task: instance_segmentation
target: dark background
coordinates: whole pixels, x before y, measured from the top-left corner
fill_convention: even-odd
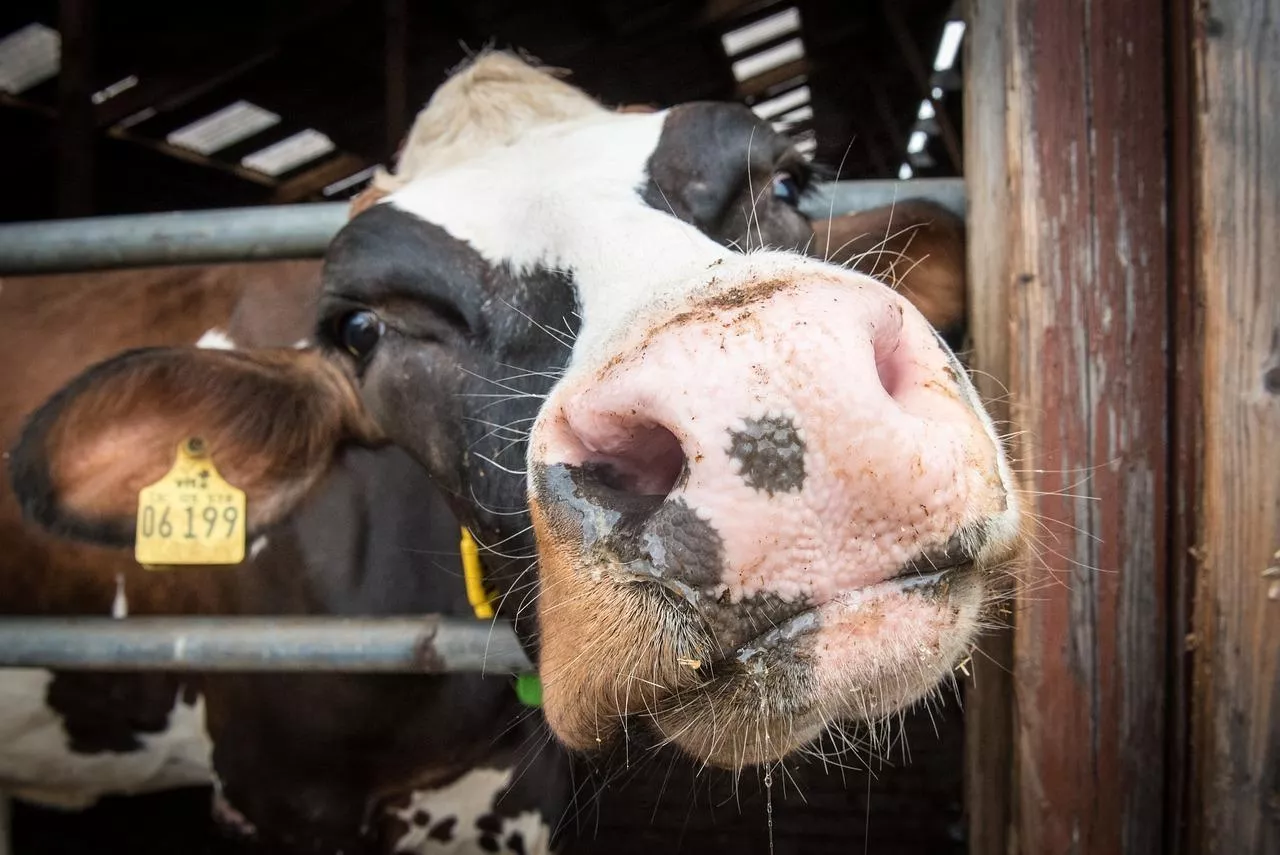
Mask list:
[[[959,80],[931,81],[932,60],[953,0],[755,0],[280,0],[219,0],[213,3],[177,3],[170,0],[6,0],[0,4],[0,37],[36,20],[62,32],[62,70],[58,77],[14,96],[0,93],[0,220],[344,199],[361,189],[358,184],[326,197],[323,188],[374,163],[387,163],[413,116],[452,67],[482,45],[522,48],[547,63],[570,69],[577,84],[609,104],[644,103],[665,106],[699,98],[755,102],[806,81],[815,117],[792,131],[817,134],[817,160],[841,168],[842,179],[897,177],[922,96],[938,81],[945,84],[940,115],[915,175],[959,175]],[[739,85],[734,79],[719,34],[790,6],[799,8],[806,58]],[[208,159],[165,144],[166,133],[243,98],[282,116],[279,124]],[[275,179],[239,166],[241,157],[309,126],[330,136],[338,150]],[[138,85],[96,105],[88,97],[132,74]]]

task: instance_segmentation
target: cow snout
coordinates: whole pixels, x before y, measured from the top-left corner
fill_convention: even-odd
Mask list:
[[[543,559],[544,662],[557,659],[551,628],[574,613],[580,645],[596,649],[614,679],[631,671],[648,686],[611,713],[646,712],[697,754],[716,756],[714,746],[700,745],[685,702],[664,713],[662,687],[683,692],[692,683],[754,686],[742,702],[757,712],[773,700],[788,708],[790,732],[772,735],[771,754],[801,738],[795,704],[833,708],[861,693],[859,715],[893,712],[928,689],[969,645],[984,594],[979,571],[1008,555],[1014,542],[1010,482],[997,439],[961,367],[924,318],[901,297],[872,279],[816,266],[789,277],[750,277],[726,288],[707,288],[676,311],[638,321],[610,356],[568,375],[549,400],[532,437],[533,503]],[[753,755],[738,742],[730,766]],[[580,615],[587,601],[610,617]]]

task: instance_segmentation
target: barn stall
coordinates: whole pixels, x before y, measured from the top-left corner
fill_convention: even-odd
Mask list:
[[[458,58],[457,39],[522,45],[610,103],[670,104],[697,98],[740,99],[783,124],[816,159],[840,167],[839,206],[854,210],[871,199],[933,197],[968,209],[971,363],[998,420],[1009,427],[1036,526],[1037,551],[1009,607],[1010,631],[993,632],[966,668],[965,702],[905,719],[903,747],[870,772],[788,766],[801,787],[774,804],[771,841],[760,782],[746,779],[736,801],[728,781],[673,761],[629,771],[591,806],[573,851],[680,851],[1271,852],[1280,847],[1277,716],[1280,502],[1277,487],[1280,301],[1264,279],[1280,194],[1270,173],[1279,41],[1274,3],[1075,2],[798,4],[442,4],[428,11],[394,0],[378,11],[338,2],[272,10],[219,8],[218,21],[186,22],[158,4],[129,10],[70,0],[58,6],[6,7],[3,31],[21,34],[1,118],[13,170],[1,212],[8,221],[245,205],[281,232],[246,244],[244,214],[200,222],[197,215],[8,227],[0,236],[6,273],[318,254],[373,165],[388,160],[420,101]],[[20,806],[14,819],[19,851],[186,850],[207,806],[192,794],[189,825],[143,831],[142,817],[175,810],[165,796],[116,802],[74,819]],[[6,664],[162,667],[176,628],[154,627],[109,661],[89,662],[116,627],[102,623],[10,625]],[[278,121],[242,141],[201,152],[182,132],[232,101],[249,127],[264,108]],[[269,621],[266,626],[209,626],[208,668],[235,646],[263,651],[255,631],[286,637],[291,627]],[[401,670],[413,629],[389,627],[391,642],[348,669]],[[344,651],[303,646],[293,661],[222,662],[225,668],[327,668]],[[948,32],[964,51],[943,62]],[[773,20],[748,48],[741,34]],[[462,650],[471,627],[447,625],[455,633]],[[254,19],[255,39],[236,39]],[[50,65],[51,32],[62,45]]]

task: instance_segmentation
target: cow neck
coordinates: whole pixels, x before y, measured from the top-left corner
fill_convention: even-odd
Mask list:
[[[497,594],[485,586],[483,567],[480,559],[478,545],[467,527],[461,527],[460,554],[465,587],[468,601],[477,619],[482,620],[493,620],[495,615],[494,600]],[[517,675],[515,689],[518,698],[525,706],[536,707],[541,706],[542,689],[539,676],[536,671]]]

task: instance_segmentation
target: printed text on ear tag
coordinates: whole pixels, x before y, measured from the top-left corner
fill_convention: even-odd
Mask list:
[[[245,556],[246,494],[221,478],[202,439],[193,436],[178,447],[175,464],[163,478],[140,491],[137,517],[135,559],[150,570],[175,565],[216,565],[241,563]]]

